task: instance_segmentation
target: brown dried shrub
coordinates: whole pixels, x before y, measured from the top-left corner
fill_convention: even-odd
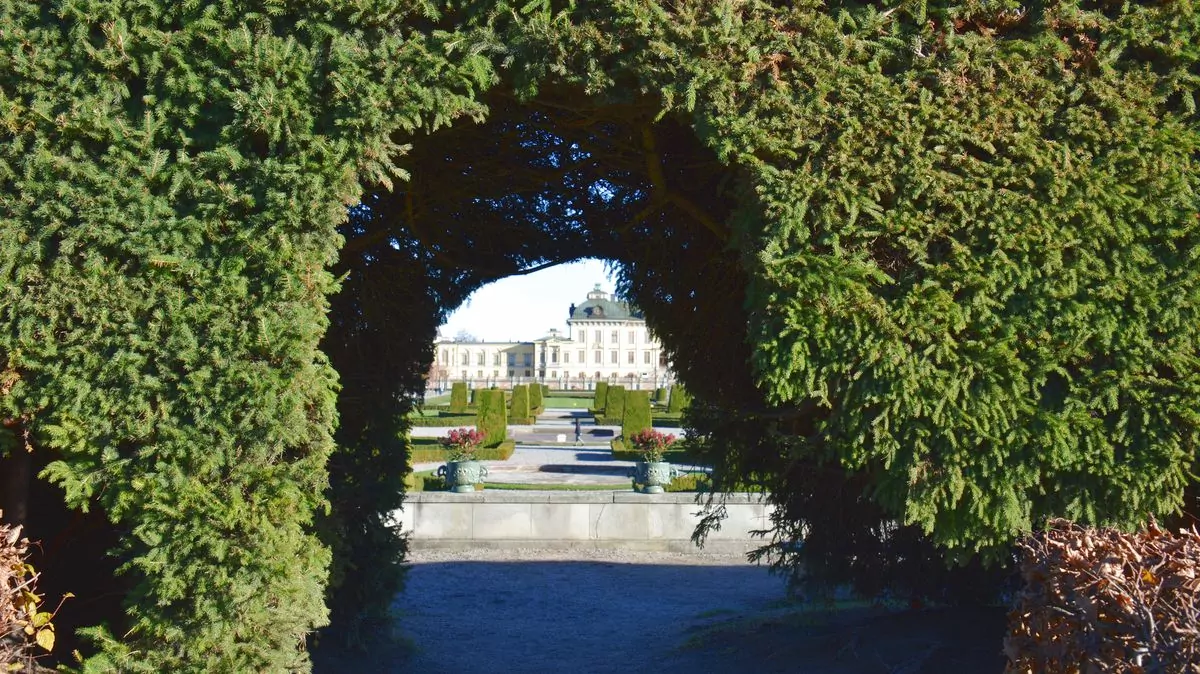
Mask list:
[[[31,672],[46,671],[36,665],[35,656],[36,652],[48,652],[54,647],[53,614],[39,610],[43,599],[35,592],[38,575],[28,563],[29,541],[21,536],[21,528],[0,524],[0,672]]]
[[[1065,520],[1052,520],[1045,531],[1023,541],[1021,570],[1024,586],[1010,615],[1004,650],[1009,659],[1006,674],[1063,673],[1200,674],[1200,536],[1194,528],[1172,536],[1153,523],[1134,535],[1112,529],[1079,527]]]

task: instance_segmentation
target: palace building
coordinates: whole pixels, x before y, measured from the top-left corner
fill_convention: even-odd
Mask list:
[[[529,342],[458,341],[439,339],[435,344],[434,362],[430,370],[429,387],[445,389],[453,382],[464,381],[471,387],[510,387],[515,384],[534,382],[544,383],[555,389],[590,389],[598,380],[635,389],[650,389],[671,384],[674,378],[665,354],[656,338],[649,331],[641,312],[625,303],[613,299],[597,284],[583,303],[569,307],[566,335],[553,328],[542,338]]]

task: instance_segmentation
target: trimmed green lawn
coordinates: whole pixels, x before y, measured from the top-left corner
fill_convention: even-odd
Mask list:
[[[543,406],[547,408],[558,408],[585,409],[589,408],[593,400],[591,397],[581,398],[583,397],[562,397],[552,396],[543,398]]]

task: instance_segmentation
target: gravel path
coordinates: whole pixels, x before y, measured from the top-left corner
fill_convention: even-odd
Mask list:
[[[766,609],[784,596],[783,582],[741,557],[623,551],[476,550],[467,552],[417,551],[410,553],[411,568],[405,592],[397,599],[398,632],[414,643],[410,652],[374,653],[370,662],[340,660],[337,667],[318,667],[318,672],[507,672],[518,673],[569,672],[696,672],[700,654],[684,646],[690,631],[732,615]]]

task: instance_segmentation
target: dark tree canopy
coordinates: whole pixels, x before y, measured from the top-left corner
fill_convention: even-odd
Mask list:
[[[1195,467],[1200,400],[1197,94],[1200,20],[1191,2],[763,2],[445,3],[401,1],[242,3],[0,0],[0,444],[4,471],[34,460],[66,506],[105,517],[122,567],[124,612],[90,633],[88,671],[285,671],[306,669],[305,636],[330,620],[351,640],[382,619],[399,582],[403,543],[389,514],[402,501],[407,413],[428,369],[435,326],[474,289],[495,279],[585,257],[607,258],[619,269],[621,294],[641,306],[695,400],[688,416],[725,487],[758,484],[773,493],[780,552],[803,533],[813,567],[872,569],[905,545],[911,562],[1001,554],[1014,537],[1054,515],[1126,526],[1179,509]]]

